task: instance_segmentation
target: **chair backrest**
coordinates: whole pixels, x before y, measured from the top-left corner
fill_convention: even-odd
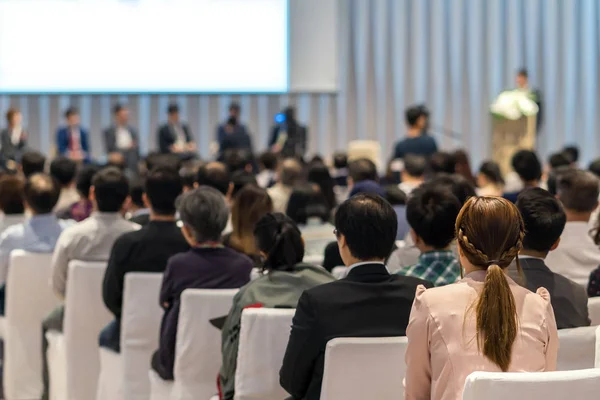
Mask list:
[[[150,396],[150,384],[148,376],[148,370],[152,354],[158,347],[158,340],[161,320],[163,312],[159,305],[159,296],[163,273],[149,273],[133,272],[126,274],[124,290],[123,309],[121,323],[121,350],[123,370],[123,398],[130,400],[147,400]]]
[[[591,324],[592,326],[596,326],[600,325],[600,297],[593,297],[588,299],[588,305],[589,317],[591,320]]]
[[[174,376],[173,398],[184,400],[207,399],[216,392],[216,380],[221,364],[221,331],[210,324],[211,319],[226,316],[229,312],[235,295],[239,289],[187,289],[182,293],[178,324]]]
[[[51,273],[51,262],[52,254],[31,253],[20,250],[13,250],[10,255],[8,279],[6,287],[6,299],[4,337],[4,362],[3,373],[4,393],[7,399],[39,398],[42,392],[41,359],[42,350],[40,336],[40,328],[43,320],[60,302],[53,292],[49,284]]]
[[[381,400],[394,400],[403,399],[403,381],[406,369],[404,358],[408,341],[406,337],[386,337],[384,338],[337,338],[328,342],[326,348],[323,380],[321,394],[321,400],[359,400],[371,398]]]
[[[75,400],[94,399],[97,391],[97,384],[100,368],[99,362],[98,341],[99,332],[110,322],[112,316],[103,304],[102,295],[102,284],[107,262],[88,262],[76,260],[69,263],[69,270],[66,291],[64,327],[67,367],[67,382],[68,400]]]
[[[463,393],[463,400],[479,400],[483,399],[490,400],[522,400],[541,399],[548,400],[581,399],[594,399],[598,397],[598,390],[600,386],[600,369],[585,369],[584,370],[551,372],[521,373],[474,372],[467,377]]]
[[[379,142],[374,140],[354,140],[349,142],[347,152],[348,157],[348,161],[351,161],[362,158],[366,158],[372,161],[377,166],[378,170],[381,170],[381,146]]]
[[[280,400],[289,396],[279,384],[279,371],[282,364],[289,337],[293,317],[296,309],[284,309],[253,308],[242,311],[239,346],[235,379],[235,400],[249,400],[253,399],[270,400]]]
[[[558,331],[559,337],[559,346],[557,368],[558,371],[565,371],[581,369],[594,368],[596,355],[597,333],[600,332],[599,327],[579,327],[581,328],[563,329]]]

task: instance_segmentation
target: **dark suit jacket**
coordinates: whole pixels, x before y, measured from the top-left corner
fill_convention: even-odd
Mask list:
[[[561,275],[553,272],[546,266],[543,260],[532,258],[520,258],[519,260],[523,271],[525,282],[517,277],[515,281],[533,292],[535,292],[539,287],[543,287],[547,289],[551,297],[551,303],[553,307],[556,321],[558,329],[572,328],[590,325],[590,320],[588,316],[588,308],[587,304],[588,298],[584,288],[576,283]]]
[[[288,128],[286,130],[288,137],[281,151],[281,155],[284,157],[303,157],[306,151],[307,143],[307,128],[297,124],[293,132]],[[286,125],[282,124],[273,127],[270,138],[269,147],[273,146],[278,141],[279,135],[284,129]]]
[[[147,225],[150,221],[150,214],[148,213],[142,213],[144,214],[140,214],[130,217],[132,218],[129,218],[130,221],[138,224],[139,225],[143,226]]]
[[[56,138],[57,151],[59,155],[66,155],[69,149],[70,131],[69,127],[60,127],[57,131]],[[83,128],[79,126],[80,136],[80,143],[81,149],[85,154],[85,159],[88,160],[89,158],[89,139],[88,132]]]
[[[226,133],[224,128],[220,127],[218,136],[219,142],[219,160],[223,161],[228,151],[235,150],[245,150],[252,154],[253,152],[252,140],[244,125],[238,125],[236,129],[231,133]]]
[[[103,131],[105,132],[103,134],[104,138],[105,148],[107,153],[118,152],[116,137],[116,132],[117,126],[113,125]],[[137,130],[131,126],[128,126],[127,128],[131,135],[134,143],[134,149],[137,148],[139,142],[138,137]]]
[[[27,144],[26,141],[26,135],[25,131],[22,132],[20,141],[15,146],[12,142],[11,133],[8,129],[3,129],[0,134],[0,155],[4,161],[11,160],[17,160],[18,156],[23,152]]]
[[[417,285],[421,284],[432,288],[432,283],[416,278],[389,274],[383,264],[365,264],[352,269],[344,279],[315,287],[304,292],[299,301],[293,321],[292,330],[280,374],[280,384],[294,399],[319,400],[324,366],[325,347],[329,340],[339,337],[384,337],[405,336]]]
[[[158,135],[158,146],[161,153],[171,153],[170,147],[176,142],[177,136],[170,124],[164,124],[159,128]],[[181,126],[184,133],[185,137],[187,143],[192,142],[191,134],[188,126],[182,123]]]

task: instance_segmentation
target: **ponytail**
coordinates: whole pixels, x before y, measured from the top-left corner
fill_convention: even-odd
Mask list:
[[[515,300],[504,273],[500,266],[495,263],[488,267],[483,289],[476,307],[476,322],[478,345],[479,349],[483,348],[483,355],[500,367],[504,373],[508,370],[511,360],[512,346],[516,338],[518,326],[518,320]],[[483,339],[483,346],[479,343]]]
[[[268,213],[259,220],[255,228],[254,233],[258,250],[268,254],[263,264],[263,270],[282,270],[289,271],[293,270],[294,266],[302,261],[304,257],[304,243],[302,239],[301,233],[294,221],[284,214],[278,213]]]

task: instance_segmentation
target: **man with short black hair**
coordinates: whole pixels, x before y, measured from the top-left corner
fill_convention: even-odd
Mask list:
[[[55,211],[61,210],[70,206],[79,200],[79,195],[75,187],[75,178],[77,171],[77,164],[72,160],[62,156],[53,160],[50,165],[50,174],[60,185],[60,195],[55,207]]]
[[[600,158],[598,158],[590,163],[588,167],[588,170],[593,173],[596,177],[600,178]]]
[[[577,167],[577,165],[579,158],[579,149],[578,147],[574,145],[569,145],[571,146],[565,146],[563,150],[563,153],[569,157],[571,164],[573,167]]]
[[[252,139],[246,126],[240,122],[241,107],[238,103],[232,102],[229,107],[229,114],[227,120],[222,124],[217,127],[217,142],[219,145],[219,152],[218,161],[224,161],[228,151],[237,150],[243,150],[253,155]]]
[[[426,157],[410,154],[404,157],[404,166],[401,172],[401,182],[398,186],[407,196],[411,194],[412,191],[420,186],[425,181],[425,172],[427,165]]]
[[[46,157],[42,153],[35,151],[27,151],[22,155],[20,167],[23,175],[27,178],[36,173],[43,173],[46,161]]]
[[[280,384],[294,399],[319,400],[324,364],[325,347],[328,341],[337,337],[363,337],[404,336],[417,286],[421,284],[431,288],[431,283],[417,278],[389,274],[384,263],[395,242],[397,225],[396,215],[390,204],[379,196],[370,194],[358,194],[341,204],[335,216],[336,236],[342,258],[349,271],[346,278],[330,283],[321,285],[304,292],[298,303],[286,352],[280,374]]]
[[[518,175],[523,188],[518,191],[505,193],[503,197],[511,202],[516,203],[518,196],[522,189],[530,188],[538,187],[542,176],[542,166],[535,152],[528,150],[521,150],[514,154],[512,161],[512,166],[514,170]]]
[[[585,287],[591,272],[600,265],[600,250],[594,242],[590,233],[589,221],[592,214],[597,207],[600,190],[600,180],[590,172],[572,169],[558,176],[556,184],[557,197],[563,205],[567,220],[561,239],[560,247],[547,255],[546,263],[551,270],[568,278]]]
[[[561,167],[563,167],[570,166],[572,162],[570,157],[567,153],[563,152],[558,152],[550,155],[548,159],[548,163],[550,167],[551,170]]]
[[[278,159],[276,154],[268,151],[260,155],[259,160],[259,172],[256,177],[258,183],[260,187],[267,189],[274,185],[275,181],[276,174],[278,166]]]
[[[108,348],[116,352],[120,352],[120,327],[125,278],[126,274],[130,272],[164,272],[168,260],[172,255],[189,250],[189,246],[176,224],[175,213],[175,201],[182,192],[182,181],[177,172],[167,167],[158,167],[150,172],[146,179],[143,196],[143,202],[150,211],[149,222],[140,230],[126,233],[119,237],[113,245],[104,278],[103,289],[104,304],[116,318],[100,334],[100,346]]]
[[[296,158],[286,158],[280,165],[278,181],[274,186],[268,189],[268,193],[273,202],[273,212],[277,212],[286,213],[288,202],[294,187],[303,180],[303,168]]]
[[[520,252],[519,259],[523,274],[524,281],[516,274],[515,281],[534,292],[540,287],[546,288],[550,294],[551,301],[555,316],[558,329],[573,328],[591,325],[588,317],[587,296],[584,288],[567,278],[550,270],[544,261],[546,257],[559,247],[560,239],[567,219],[563,208],[558,200],[545,190],[538,188],[532,188],[522,192],[518,197],[516,205],[524,220],[526,233],[523,242],[523,248]],[[570,265],[564,265],[566,270]]]
[[[136,129],[129,124],[129,109],[125,104],[116,103],[113,108],[114,123],[103,132],[105,149],[110,158],[115,159],[121,159],[126,168],[133,172],[137,172],[138,168],[139,154],[139,141]]]
[[[402,159],[408,154],[422,155],[427,157],[437,151],[437,145],[435,139],[427,134],[426,132],[429,113],[424,106],[410,106],[405,112],[406,122],[408,127],[406,138],[400,141],[396,144],[392,159]]]
[[[231,192],[233,189],[229,172],[224,164],[217,162],[211,162],[199,167],[196,179],[196,186],[206,186],[214,188],[224,195],[229,203]]]
[[[429,168],[432,175],[443,174],[454,174],[456,171],[456,159],[454,155],[450,153],[446,152],[434,152],[429,159]]]
[[[144,181],[139,178],[130,183],[129,195],[131,200],[128,210],[130,215],[129,220],[141,226],[145,226],[149,222],[150,218],[150,210],[146,205],[143,199],[144,195]]]
[[[193,154],[196,150],[196,146],[189,128],[187,124],[181,122],[179,112],[179,106],[173,103],[168,106],[167,112],[168,116],[168,121],[159,128],[158,135],[158,147],[161,153],[166,154],[171,153],[178,154],[183,158],[187,159],[192,158]]]
[[[58,129],[56,135],[56,142],[58,154],[62,156],[65,156],[77,162],[89,161],[90,157],[89,136],[88,132],[80,124],[80,118],[78,109],[75,107],[69,107],[64,114],[66,125]]]

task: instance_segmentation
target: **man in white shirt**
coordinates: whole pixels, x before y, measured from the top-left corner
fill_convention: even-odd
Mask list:
[[[425,178],[426,160],[423,156],[408,154],[403,159],[404,166],[401,173],[401,182],[399,185],[399,189],[403,191],[407,196],[424,182]]]
[[[286,213],[288,202],[293,190],[294,185],[299,182],[302,177],[302,167],[296,159],[292,158],[288,158],[283,161],[280,169],[278,182],[272,187],[268,189],[268,193],[273,202],[273,211],[276,212]]]
[[[593,241],[588,223],[592,214],[598,205],[598,198],[600,190],[600,181],[592,173],[573,169],[557,177],[557,196],[563,205],[567,218],[567,222],[560,240],[560,246],[546,257],[546,264],[554,272],[562,275],[585,287],[588,281],[591,272],[600,265],[600,249]]]
[[[110,159],[121,158],[126,168],[133,172],[137,172],[137,166],[139,158],[138,135],[136,129],[129,124],[129,110],[127,106],[118,103],[113,107],[114,123],[104,131],[104,139],[106,151]]]

